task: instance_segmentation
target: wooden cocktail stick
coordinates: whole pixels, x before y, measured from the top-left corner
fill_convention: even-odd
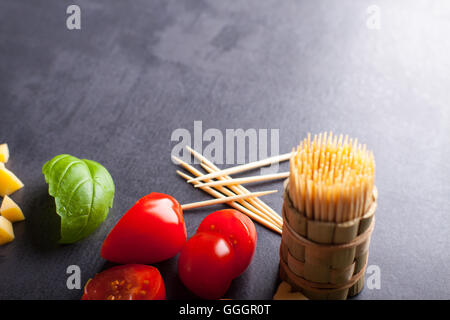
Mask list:
[[[259,198],[252,198],[247,200],[243,203],[248,202],[255,207],[271,220],[276,222],[281,228],[283,224],[283,221],[280,215],[279,215],[269,206]],[[221,170],[216,166],[209,160],[198,152],[187,146],[187,150],[193,154],[193,156],[202,161],[201,166],[209,173]],[[250,191],[244,187],[240,185],[231,185],[227,187],[237,194],[250,193]],[[219,180],[228,180],[232,178],[226,175],[227,176],[218,177]]]
[[[290,162],[289,195],[295,207],[309,218],[314,220],[340,223],[353,220],[362,216],[367,211],[367,204],[371,203],[375,174],[375,164],[373,153],[364,145],[358,144],[357,139],[351,139],[347,136],[337,136],[327,132],[314,136],[313,141],[310,134],[300,143],[298,147],[292,151]]]
[[[238,200],[239,204],[251,211],[257,214],[262,218],[268,221],[270,221],[281,230],[282,222],[277,220],[273,218],[275,218],[265,211],[257,208],[254,204],[254,200],[260,198],[250,198],[245,200]],[[197,176],[204,175],[202,173],[192,166],[183,161],[173,155],[173,159],[185,169],[190,172]],[[237,192],[235,193],[229,189],[225,187],[221,186],[217,186],[213,188],[227,196],[232,196],[242,194],[242,192]],[[211,169],[207,167],[203,167],[208,173]],[[199,182],[194,182],[194,185],[201,183]],[[202,162],[202,168],[204,165]],[[200,188],[203,190],[205,188]]]
[[[265,218],[270,220],[277,224],[281,229],[283,223],[282,218],[278,214],[271,211],[267,209],[261,203],[266,204],[259,198],[250,198],[242,201],[246,202],[257,209],[256,210],[260,211]],[[240,185],[231,185],[227,186],[214,186],[214,188],[228,188],[237,194],[247,194],[251,192]],[[204,163],[200,163],[203,169],[208,172],[214,172],[214,170],[210,167]],[[227,176],[229,178],[222,177],[218,177],[219,180],[229,180],[232,178]]]
[[[236,202],[231,202],[227,204],[242,212],[248,216],[262,225],[280,234],[282,233],[281,228],[268,221],[267,220],[262,218],[254,212],[251,211]],[[224,197],[226,197],[224,195],[217,191],[209,187],[204,187],[206,188],[201,188],[201,190],[217,198]],[[176,172],[182,177],[186,180],[188,180],[192,179],[192,177],[178,170]]]
[[[233,167],[215,172],[198,177],[193,179],[187,182],[199,181],[207,179],[210,179],[222,176],[246,171],[265,166],[274,163],[288,160],[291,156],[291,152],[286,154],[280,155],[262,160],[257,161]]]
[[[216,186],[220,185],[224,186],[231,185],[240,185],[242,184],[258,182],[274,180],[286,178],[288,177],[290,173],[288,172],[284,172],[282,173],[263,175],[259,176],[245,177],[234,179],[222,180],[205,183],[200,184],[193,186],[196,188],[210,186]]]
[[[218,204],[226,203],[238,200],[246,199],[249,198],[262,196],[270,194],[275,193],[278,191],[276,190],[270,190],[266,191],[256,192],[253,193],[238,195],[227,197],[209,200],[197,202],[186,204],[181,205],[182,210],[187,210],[202,207]]]

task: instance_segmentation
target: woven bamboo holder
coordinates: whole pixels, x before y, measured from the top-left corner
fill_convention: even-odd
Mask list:
[[[285,183],[284,200],[282,212],[284,220],[280,250],[280,277],[311,299],[343,299],[357,294],[363,289],[365,269],[367,265],[370,239],[375,223],[375,214],[377,203],[377,191],[374,187],[373,200],[363,217],[342,223],[316,221],[309,219],[295,208],[289,196],[287,185],[288,179]]]

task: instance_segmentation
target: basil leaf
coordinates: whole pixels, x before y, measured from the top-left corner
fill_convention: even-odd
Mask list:
[[[49,194],[55,198],[56,209],[57,213],[61,218],[61,236],[60,243],[72,243],[81,240],[93,232],[105,219],[111,206],[112,208],[115,189],[114,183],[110,174],[102,165],[94,161],[84,159],[82,160],[67,154],[62,154],[45,163],[42,169],[45,179],[49,186]]]

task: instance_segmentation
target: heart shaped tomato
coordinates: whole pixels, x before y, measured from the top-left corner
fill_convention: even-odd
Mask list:
[[[170,258],[176,255],[181,249],[186,240],[186,229],[180,204],[172,197],[168,195],[160,193],[152,193],[141,198],[119,221],[109,234],[103,244],[101,251],[101,256],[105,259],[113,262],[125,264],[129,263],[150,264],[162,261]]]
[[[234,252],[232,247],[228,240],[218,233],[206,232],[199,232],[187,241],[181,251],[178,262],[178,270],[179,276],[185,286],[201,298],[208,299],[217,299],[224,295],[228,289],[233,278]]]
[[[234,209],[226,209],[211,213],[211,214],[204,218],[197,230],[197,232],[213,232],[218,233],[225,237],[230,243],[234,249],[235,255],[234,278],[242,274],[247,268],[251,262],[256,248],[257,236],[254,224],[249,217]]]
[[[181,251],[178,262],[178,270],[181,281],[193,292],[203,299],[217,299],[224,295],[228,289],[232,280],[244,272],[250,264],[255,251],[257,238],[255,226],[249,218],[236,210],[229,209],[215,212],[209,215],[203,220],[194,236],[186,242]]]

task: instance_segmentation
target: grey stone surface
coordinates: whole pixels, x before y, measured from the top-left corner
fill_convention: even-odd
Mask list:
[[[170,160],[172,132],[177,128],[193,129],[194,120],[203,120],[203,128],[280,129],[280,152],[287,152],[310,131],[314,133],[326,130],[356,136],[374,151],[377,163],[377,184],[379,191],[377,222],[371,245],[369,263],[381,268],[381,290],[370,290],[366,287],[356,299],[448,299],[450,295],[449,211],[450,205],[450,6],[448,1],[259,1],[195,1],[111,1],[1,0],[0,5],[0,142],[8,141],[11,151],[10,167],[27,186],[12,196],[23,208],[27,221],[15,224],[16,241],[0,248],[0,299],[79,299],[82,291],[66,289],[66,266],[73,264],[81,266],[83,284],[97,272],[108,266],[99,254],[103,239],[125,211],[140,197],[152,191],[169,193],[183,203],[209,198],[185,183],[175,174],[176,167]],[[108,168],[115,181],[116,191],[114,206],[104,224],[86,240],[72,245],[58,245],[58,222],[41,170],[43,163],[61,152],[98,161]],[[258,246],[254,260],[246,273],[234,281],[226,297],[236,299],[270,299],[277,286],[280,237],[258,225]],[[194,298],[176,277],[176,258],[158,265],[166,282],[168,298]],[[73,3],[81,6],[82,30],[66,30],[66,6]],[[184,213],[189,236],[193,234],[203,217],[215,209],[209,208]],[[366,28],[367,6],[377,4],[381,11],[381,30]],[[264,198],[278,212],[282,203],[281,193]],[[282,188],[281,181],[249,187],[253,190]]]

